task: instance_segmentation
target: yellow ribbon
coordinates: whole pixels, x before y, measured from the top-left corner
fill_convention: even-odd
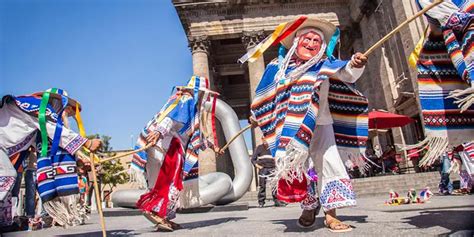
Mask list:
[[[86,138],[86,133],[83,124],[82,119],[80,113],[80,108],[79,110],[80,105],[78,101],[76,105],[76,109],[75,116],[76,120],[79,131],[80,136]],[[90,150],[85,147],[83,147],[87,152],[92,153],[94,158],[94,162],[100,163],[100,158],[95,154],[93,154]]]
[[[273,43],[278,37],[287,25],[287,22],[286,22],[278,25],[275,30],[272,34],[270,38],[266,41],[259,47],[255,49],[255,51],[252,55],[248,60],[249,62],[253,62],[263,54]]]
[[[409,64],[412,68],[416,68],[417,63],[419,58],[420,53],[423,46],[424,41],[427,35],[428,29],[428,27],[426,27],[423,34],[420,38],[413,51],[410,55],[408,60]]]
[[[80,108],[79,110],[80,105],[77,101],[76,108],[75,116],[79,131],[79,133],[82,137],[86,137],[86,135],[83,124],[82,119],[80,113]]]
[[[179,95],[176,99],[166,110],[161,113],[157,120],[158,123],[162,121],[178,104],[181,98],[181,95]]]

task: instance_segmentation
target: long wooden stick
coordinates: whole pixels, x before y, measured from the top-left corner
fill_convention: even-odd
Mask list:
[[[130,151],[122,154],[111,157],[110,157],[103,159],[102,159],[98,162],[101,163],[112,160],[117,159],[134,154],[140,152],[149,148],[155,144],[151,144],[146,145],[146,146],[139,149]],[[160,152],[164,154],[165,152],[161,148],[157,147]]]
[[[248,126],[242,129],[227,142],[227,144],[222,147],[219,151],[220,152],[224,151],[229,147],[232,142],[244,132],[253,126],[250,123]]]
[[[97,210],[98,210],[102,229],[103,237],[106,237],[106,231],[105,222],[102,209],[102,202],[100,199],[99,189],[97,181],[97,176],[95,168],[95,164],[94,157],[92,152],[90,152],[90,160],[92,169],[91,169],[93,177],[93,181],[95,196],[96,200]]]
[[[429,10],[443,2],[443,0],[437,0],[417,13],[403,22],[393,30],[381,39],[371,47],[364,53],[364,56],[368,56],[370,54],[384,43],[409,23],[422,15]]]

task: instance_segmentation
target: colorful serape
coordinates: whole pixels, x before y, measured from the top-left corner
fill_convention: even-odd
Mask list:
[[[292,82],[288,80],[282,82],[274,80],[278,69],[278,63],[275,59],[267,67],[260,83],[256,90],[256,96],[251,106],[251,111],[260,124],[261,129],[273,155],[276,160],[276,168],[275,177],[272,181],[272,185],[276,185],[280,178],[290,182],[294,181],[299,183],[305,179],[307,168],[305,164],[308,157],[308,150],[316,125],[316,120],[319,108],[319,86],[325,80],[330,80],[328,99],[330,111],[334,122],[333,126],[338,149],[343,160],[361,158],[365,152],[365,148],[368,134],[367,99],[351,85],[345,83],[334,77],[335,73],[346,65],[348,61],[332,60],[326,59],[313,66],[298,79]],[[294,70],[295,66],[290,64],[288,71]]]
[[[78,213],[76,200],[76,196],[79,192],[76,158],[64,150],[60,148],[55,156],[45,157],[39,157],[37,161],[37,189],[40,197],[43,203],[43,206],[50,216],[62,226],[69,225],[74,225],[82,222],[82,216]]]
[[[455,98],[450,98],[449,95],[452,91],[459,90],[465,90],[469,85],[462,79],[452,62],[446,48],[445,43],[442,37],[438,37],[430,36],[423,46],[417,66],[418,74],[418,81],[420,101],[422,110],[426,139],[420,143],[406,148],[411,149],[416,148],[418,153],[422,150],[426,150],[424,157],[420,162],[420,166],[425,166],[433,164],[449,147],[454,147],[466,142],[474,139],[474,106],[469,107],[464,111],[456,105]]]

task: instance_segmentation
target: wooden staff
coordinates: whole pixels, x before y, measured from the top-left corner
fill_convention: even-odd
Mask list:
[[[91,172],[92,170],[93,180],[94,190],[95,194],[97,209],[98,210],[102,229],[103,237],[106,237],[106,231],[105,222],[102,209],[102,202],[100,199],[99,189],[97,181],[97,177],[95,167],[94,155],[93,152],[90,152]]]
[[[242,129],[227,142],[227,144],[220,149],[219,152],[221,152],[225,151],[234,140],[244,132],[253,126],[250,123],[249,125]]]
[[[153,146],[155,144],[151,144],[151,143],[147,145],[146,146],[139,149],[130,151],[122,154],[111,157],[110,157],[103,159],[102,159],[98,162],[101,163],[112,160],[117,159],[130,155],[140,152],[149,148]],[[165,154],[165,151],[159,147],[156,148],[162,153]]]
[[[405,26],[409,23],[422,15],[429,10],[443,2],[443,0],[435,0],[433,3],[424,8],[420,11],[411,17],[406,20],[389,33],[381,39],[366,51],[364,54],[366,57],[383,44],[389,39],[397,33]]]

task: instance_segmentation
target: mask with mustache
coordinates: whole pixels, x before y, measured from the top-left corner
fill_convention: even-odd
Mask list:
[[[297,47],[295,52],[297,57],[301,59],[302,60],[306,61],[312,58],[316,55],[317,55],[320,50],[323,43],[324,38],[322,33],[318,30],[309,28],[311,29],[305,29],[299,32],[298,32],[297,36],[299,36],[299,39]]]

